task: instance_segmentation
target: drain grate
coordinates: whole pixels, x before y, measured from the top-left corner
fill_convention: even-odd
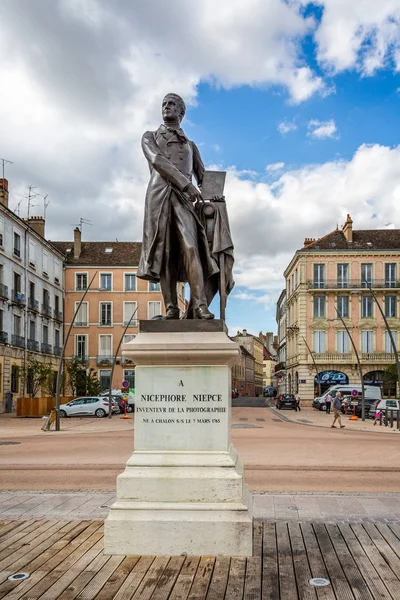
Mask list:
[[[262,427],[258,425],[246,424],[234,424],[233,423],[232,428],[262,428]]]
[[[22,442],[0,442],[0,445],[18,445]]]

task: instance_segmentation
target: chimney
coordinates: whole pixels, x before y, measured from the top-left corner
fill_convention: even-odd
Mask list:
[[[42,216],[35,216],[34,217],[30,217],[27,221],[29,225],[30,226],[40,235],[44,238],[45,236],[45,222]]]
[[[316,241],[315,238],[305,238],[304,241],[304,247],[306,247],[310,245]]]
[[[79,258],[81,253],[81,232],[78,226],[74,230],[74,258]]]
[[[243,333],[242,334],[243,336],[247,336],[247,329],[243,329]]]
[[[352,228],[353,222],[349,214],[348,213],[347,218],[347,219],[342,229],[346,239],[349,243],[353,241],[353,232]]]
[[[8,207],[8,195],[9,197],[8,188],[8,180],[6,179],[0,178],[0,203],[7,207]]]

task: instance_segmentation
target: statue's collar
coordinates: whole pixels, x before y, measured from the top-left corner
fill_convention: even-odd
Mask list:
[[[157,131],[163,135],[167,135],[169,133],[168,132],[176,134],[179,139],[184,142],[188,142],[188,139],[185,134],[182,128],[169,127],[162,123]]]

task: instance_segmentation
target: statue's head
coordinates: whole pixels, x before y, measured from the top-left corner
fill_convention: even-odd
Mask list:
[[[182,98],[178,95],[174,93],[168,93],[164,98],[162,104],[162,115],[165,120],[174,120],[178,119],[180,123],[185,115],[186,108],[185,104]]]

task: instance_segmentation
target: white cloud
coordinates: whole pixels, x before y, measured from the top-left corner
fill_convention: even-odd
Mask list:
[[[318,139],[332,138],[337,138],[337,128],[335,123],[333,119],[326,121],[313,120],[309,121],[308,126],[309,131],[308,134],[311,137]]]
[[[297,125],[293,122],[284,121],[280,123],[279,123],[277,127],[278,131],[283,135],[289,133],[289,132],[297,130]]]
[[[276,163],[272,163],[267,165],[266,167],[266,171],[269,172],[273,172],[278,171],[284,168],[285,164],[284,162],[278,162]]]

